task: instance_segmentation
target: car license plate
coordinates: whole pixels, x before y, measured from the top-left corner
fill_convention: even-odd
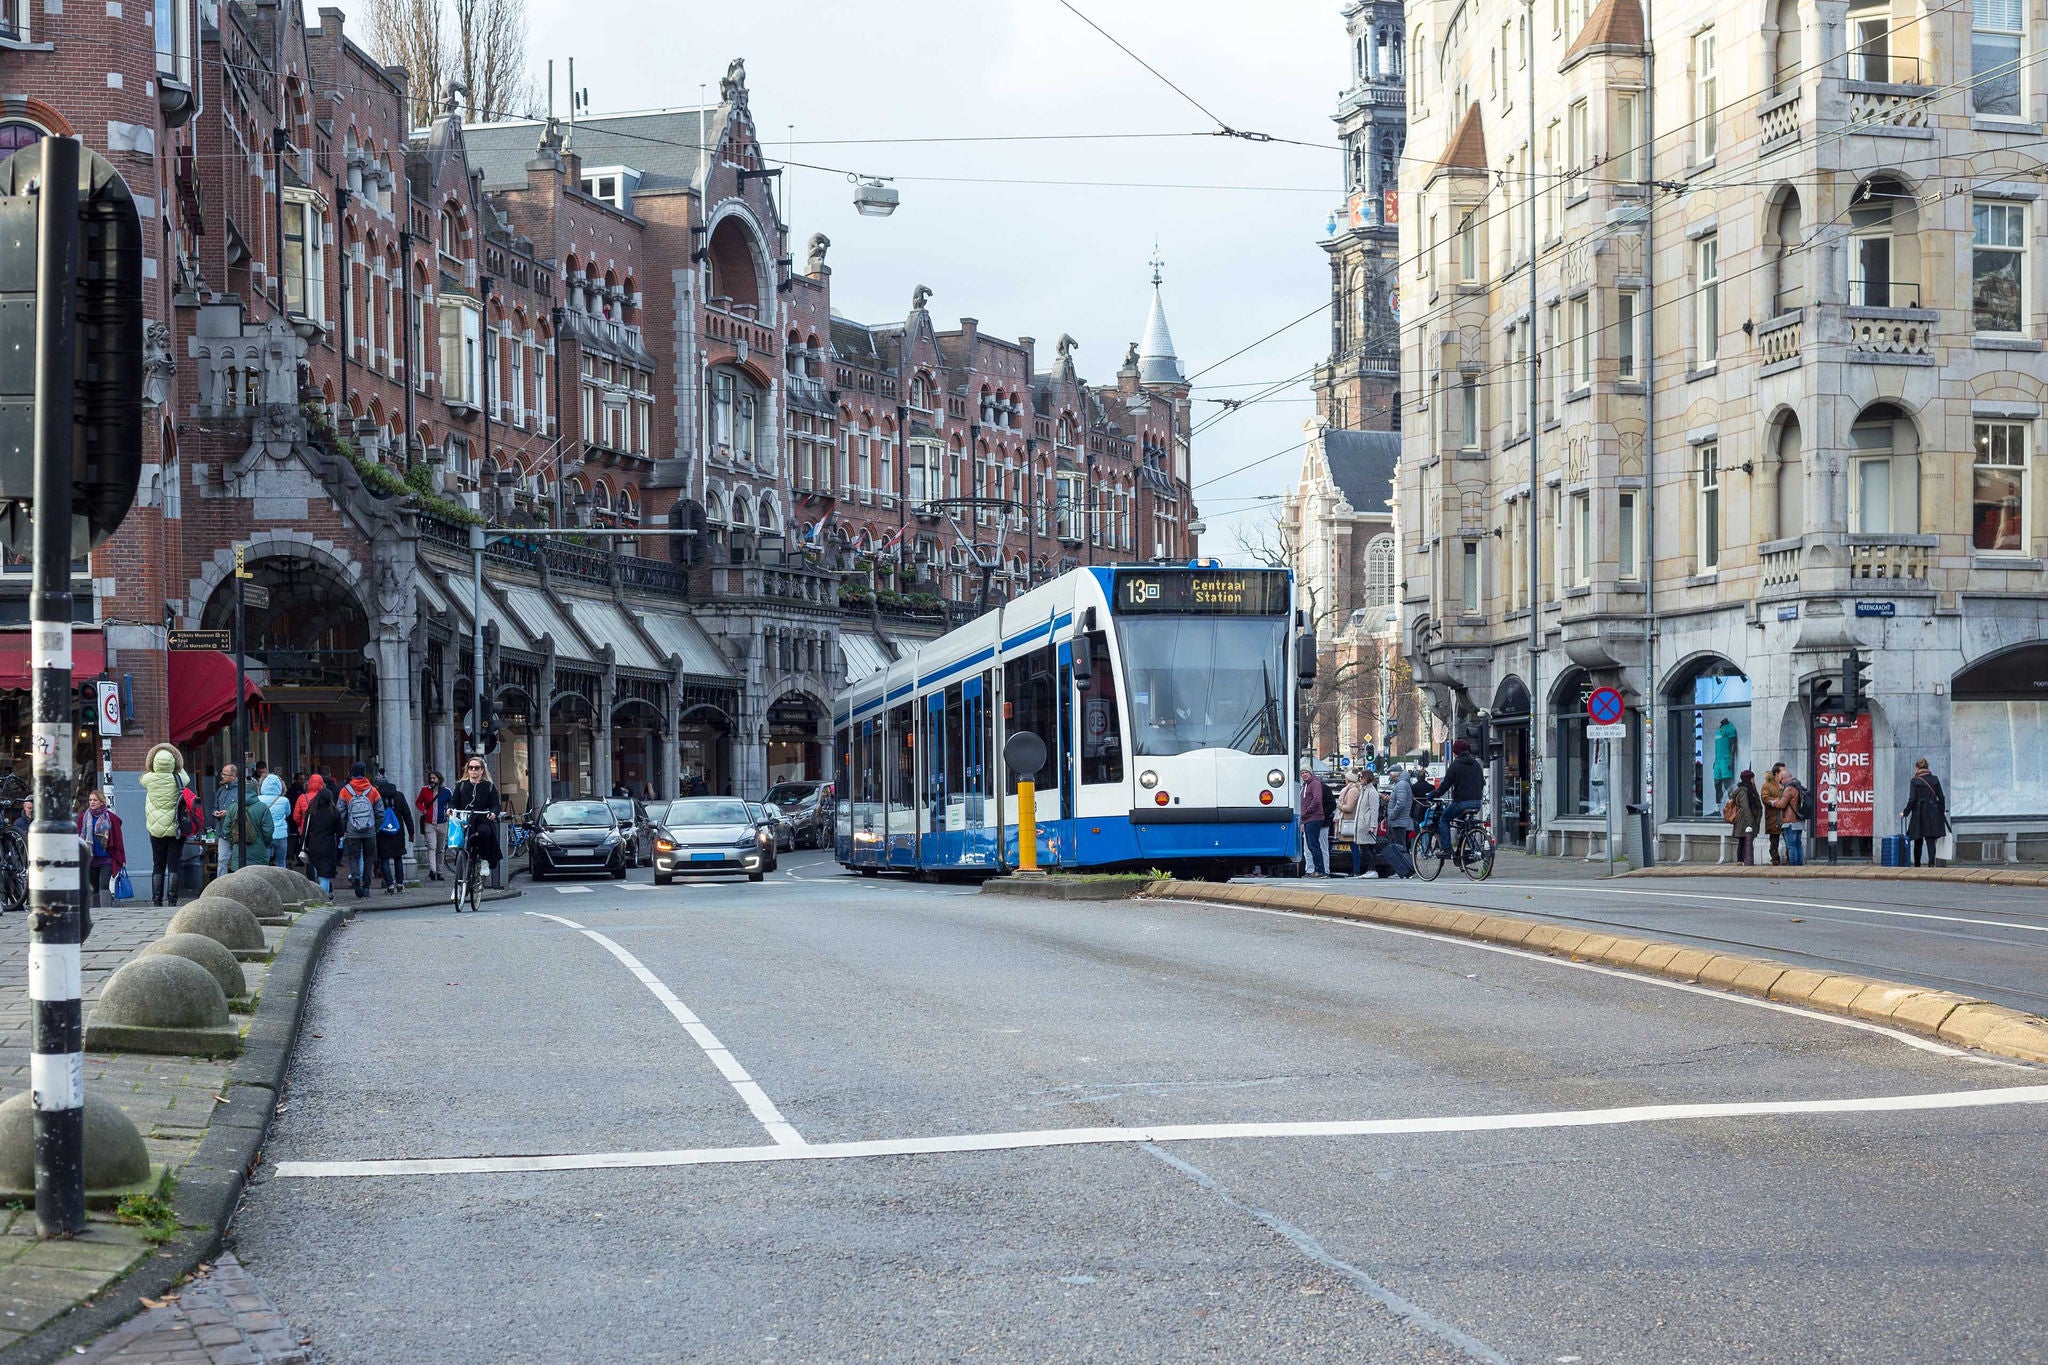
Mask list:
[[[716,852],[698,852],[691,855],[691,860],[696,862],[715,861],[724,861],[724,854]]]
[[[562,856],[572,858],[592,858],[598,856],[598,850],[565,850]]]

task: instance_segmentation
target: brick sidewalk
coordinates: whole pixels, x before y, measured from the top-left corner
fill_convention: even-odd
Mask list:
[[[254,1280],[231,1253],[223,1252],[217,1261],[155,1307],[149,1308],[73,1358],[105,1365],[304,1365],[312,1360],[308,1339],[278,1314]]]

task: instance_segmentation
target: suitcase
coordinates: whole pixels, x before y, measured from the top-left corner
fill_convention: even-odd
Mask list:
[[[1380,877],[1412,878],[1415,874],[1414,866],[1408,851],[1397,842],[1388,842],[1375,850],[1375,870]]]
[[[1907,866],[1909,859],[1907,838],[1901,835],[1881,836],[1880,845],[1880,865],[1887,867],[1896,867]]]

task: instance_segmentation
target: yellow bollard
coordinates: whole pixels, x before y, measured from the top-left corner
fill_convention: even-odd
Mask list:
[[[1020,779],[1017,788],[1020,839],[1018,874],[1038,874],[1040,870],[1037,863],[1036,836],[1035,782]]]

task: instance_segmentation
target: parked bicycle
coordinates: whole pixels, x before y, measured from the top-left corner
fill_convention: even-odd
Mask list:
[[[30,789],[16,774],[10,773],[0,778],[0,912],[25,911],[29,898],[27,838],[16,822],[23,816]]]
[[[1413,849],[1413,858],[1418,876],[1427,881],[1434,881],[1446,862],[1454,862],[1469,880],[1482,881],[1491,876],[1498,844],[1489,826],[1476,810],[1460,814],[1452,820],[1448,843],[1439,831],[1441,800],[1431,800],[1425,803],[1426,817]]]

